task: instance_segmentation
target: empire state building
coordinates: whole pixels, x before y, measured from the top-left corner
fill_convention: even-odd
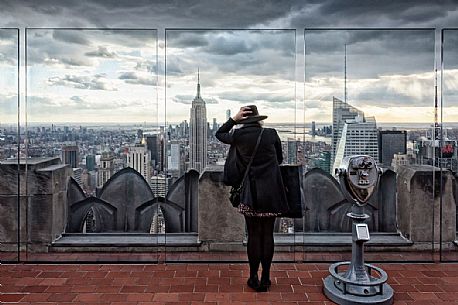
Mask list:
[[[190,111],[190,137],[189,141],[190,145],[190,149],[189,162],[190,168],[196,169],[201,174],[205,168],[207,164],[207,126],[206,107],[205,102],[202,98],[200,94],[200,84],[199,73],[198,75],[197,94],[192,103],[192,107]]]

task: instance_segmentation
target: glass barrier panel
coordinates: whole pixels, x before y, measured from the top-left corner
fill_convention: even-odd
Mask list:
[[[305,164],[304,187],[306,211],[302,224],[304,261],[332,261],[351,260],[352,220],[347,213],[370,216],[365,222],[370,233],[370,241],[365,244],[365,256],[367,261],[432,261],[433,242],[438,235],[433,215],[439,215],[437,191],[435,187],[439,174],[430,155],[435,146],[434,123],[434,86],[435,32],[431,29],[400,30],[380,29],[305,29],[305,39],[305,134],[303,143]],[[363,205],[362,211],[351,206],[355,198]],[[370,157],[357,161],[349,156],[364,155]],[[374,162],[382,170],[378,174],[373,166]]]
[[[436,164],[441,170],[441,178],[438,185],[441,197],[440,198],[440,237],[441,261],[458,261],[457,240],[456,231],[457,233],[457,213],[456,204],[457,202],[456,181],[458,170],[457,145],[458,137],[458,99],[458,49],[457,45],[458,39],[458,29],[443,29],[441,38],[442,44],[442,61],[441,88],[440,111],[441,125],[438,125],[438,141],[441,149],[435,151]]]
[[[19,215],[25,211],[19,208],[24,206],[19,204],[20,200],[20,179],[25,177],[19,177],[19,157],[21,149],[21,141],[19,125],[19,29],[0,29],[0,145],[0,262],[17,262],[20,258],[20,243],[23,239],[24,227],[24,223],[19,224]]]
[[[34,28],[26,30],[27,98],[27,135],[28,145],[26,162],[28,211],[27,220],[29,226],[27,254],[27,261],[145,261],[158,262],[159,242],[163,237],[162,213],[159,207],[163,197],[158,191],[158,182],[152,178],[155,174],[152,147],[148,145],[150,137],[158,134],[157,51],[157,31],[150,29],[69,29]]]
[[[168,240],[180,233],[186,233],[190,245],[179,252],[167,251],[166,261],[247,261],[247,237],[244,217],[229,202],[229,187],[224,184],[223,169],[230,146],[218,140],[217,131],[230,117],[234,117],[242,106],[256,105],[259,115],[268,116],[263,127],[275,128],[283,150],[283,164],[297,164],[296,147],[288,150],[288,142],[295,143],[296,115],[295,67],[296,63],[296,32],[292,30],[200,30],[166,29],[166,101],[165,124],[163,128],[167,161],[163,174],[170,185],[167,195],[167,202],[183,213],[181,227],[177,227],[176,233],[167,233]],[[289,219],[278,218],[274,226],[275,253],[273,261],[294,261],[294,238]],[[245,128],[239,124],[234,128]],[[256,136],[252,144],[256,144]]]

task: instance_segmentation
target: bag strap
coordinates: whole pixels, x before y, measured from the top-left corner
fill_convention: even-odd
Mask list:
[[[245,171],[244,176],[241,182],[240,186],[242,186],[244,182],[245,181],[249,170],[253,161],[254,157],[256,153],[262,136],[264,130],[265,129],[261,127],[261,131],[257,139],[257,142],[254,150],[249,162]]]

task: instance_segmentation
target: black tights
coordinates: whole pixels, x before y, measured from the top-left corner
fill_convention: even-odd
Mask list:
[[[245,216],[246,226],[247,224],[248,238],[247,251],[250,269],[250,277],[252,278],[257,275],[260,262],[262,265],[262,279],[268,280],[270,277],[270,268],[274,252],[274,240],[273,236],[275,217],[251,217]]]

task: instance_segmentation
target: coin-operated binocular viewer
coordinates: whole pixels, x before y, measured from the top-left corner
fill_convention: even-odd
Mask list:
[[[336,175],[339,180],[340,186],[346,198],[349,202],[353,203],[351,212],[346,215],[352,219],[352,255],[351,262],[341,262],[333,264],[329,267],[330,275],[324,279],[324,292],[327,297],[338,304],[392,304],[393,300],[393,290],[386,282],[388,278],[386,272],[379,268],[364,262],[364,243],[370,240],[370,236],[367,224],[364,221],[370,217],[364,211],[364,207],[377,186],[381,172],[372,157],[365,155],[357,155],[344,158],[340,167],[336,169]]]

